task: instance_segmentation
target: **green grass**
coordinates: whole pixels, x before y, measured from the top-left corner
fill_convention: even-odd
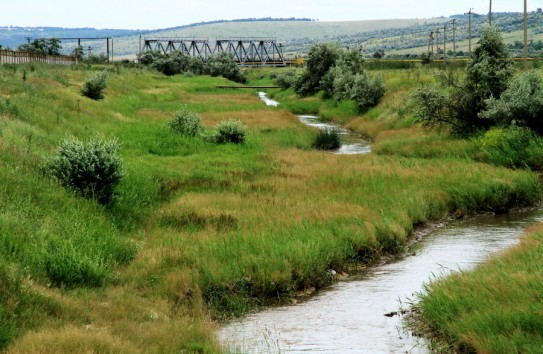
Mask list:
[[[282,302],[309,288],[321,288],[330,284],[329,269],[343,270],[358,262],[370,262],[385,253],[402,251],[415,225],[440,218],[449,213],[463,214],[478,211],[494,211],[537,202],[541,194],[536,174],[477,163],[462,154],[444,154],[450,141],[430,133],[424,134],[414,125],[406,98],[419,82],[429,81],[433,72],[420,67],[398,74],[398,69],[381,71],[390,90],[379,106],[362,116],[353,115],[351,102],[337,104],[314,97],[298,101],[291,91],[269,91],[282,103],[278,108],[266,107],[254,92],[216,89],[225,79],[206,77],[167,77],[139,69],[111,68],[103,101],[88,100],[79,94],[81,85],[97,68],[32,66],[0,68],[0,95],[2,102],[0,128],[0,257],[13,276],[15,287],[0,287],[0,316],[7,321],[0,329],[0,338],[11,352],[68,352],[89,350],[132,353],[137,352],[220,351],[213,332],[213,320],[239,315],[266,304]],[[121,142],[120,153],[126,173],[112,205],[106,207],[73,194],[42,174],[43,163],[67,134],[83,140],[97,136]],[[311,149],[317,131],[303,125],[289,110],[305,113],[325,113],[326,118],[346,123],[361,133],[373,132],[383,153],[357,156],[340,156]],[[187,137],[172,133],[167,124],[182,105],[202,116],[205,137],[214,135],[219,122],[235,118],[248,127],[244,144],[216,144],[203,137]],[[11,317],[11,299],[25,298],[17,292],[21,288],[46,302],[22,301],[20,310],[29,317]],[[416,153],[396,153],[387,144],[418,146],[422,142],[429,146]],[[265,83],[273,72],[255,71],[250,79]],[[50,303],[63,309],[53,315],[41,309]],[[27,81],[21,80],[22,69],[27,70]],[[470,145],[457,144],[469,152]]]
[[[540,224],[536,229],[532,229],[523,239],[521,244],[479,266],[475,270],[452,275],[444,279],[427,285],[424,293],[420,295],[419,307],[421,312],[419,319],[424,321],[424,328],[434,337],[434,345],[442,352],[456,351],[486,353],[539,353],[543,345],[543,309],[541,295],[543,291],[543,278],[540,273],[543,268],[542,246],[543,236],[542,226]]]

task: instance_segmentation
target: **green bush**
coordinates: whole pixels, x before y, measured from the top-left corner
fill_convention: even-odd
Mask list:
[[[205,73],[206,73],[212,76],[221,76],[229,80],[240,83],[245,83],[246,79],[239,67],[234,60],[234,58],[232,55],[225,52],[222,52],[218,54],[211,57],[208,61],[205,66]]]
[[[278,74],[276,74],[274,82],[283,89],[288,89],[292,87],[296,84],[297,76],[295,71],[291,70]]]
[[[511,61],[507,59],[508,54],[499,30],[491,26],[484,29],[478,44],[466,69],[466,78],[461,82],[457,82],[445,73],[440,76],[448,92],[444,94],[428,88],[422,88],[415,96],[419,108],[418,112],[422,114],[418,118],[426,125],[440,125],[444,123],[450,127],[453,133],[461,135],[468,135],[481,130],[487,130],[495,124],[490,120],[479,116],[487,107],[486,101],[492,97],[499,97],[505,91],[514,71]],[[444,104],[440,107],[435,104],[439,101]]]
[[[497,165],[509,167],[529,167],[535,169],[540,169],[543,165],[543,139],[535,134],[531,129],[523,127],[512,126],[507,128],[495,128],[488,131],[481,137],[475,140],[482,151],[483,155],[482,157],[483,161]]]
[[[95,100],[104,99],[103,91],[106,87],[107,83],[107,74],[105,71],[97,73],[90,79],[85,82],[80,92],[84,96]]]
[[[46,171],[60,181],[61,184],[72,189],[79,194],[88,198],[94,198],[103,204],[107,204],[111,202],[114,193],[114,189],[123,177],[122,164],[121,159],[116,155],[120,145],[114,140],[106,142],[98,138],[87,143],[82,142],[72,137],[72,139],[65,139],[61,144],[58,151],[58,155],[51,158],[46,165]]]
[[[201,74],[205,72],[205,67],[203,62],[198,58],[193,58],[183,53],[177,51],[169,54],[163,54],[155,52],[149,52],[149,54],[143,55],[140,57],[143,62],[148,63],[156,70],[166,75],[170,76],[184,73]]]
[[[364,71],[354,74],[347,71],[337,70],[330,71],[336,74],[333,84],[333,97],[338,101],[349,99],[353,101],[357,104],[359,113],[364,113],[369,109],[377,105],[379,101],[385,94],[385,88],[383,83],[381,77],[377,75],[372,78]]]
[[[238,120],[231,119],[221,122],[218,126],[218,130],[214,138],[216,142],[221,144],[226,143],[231,143],[240,144],[245,142],[247,133],[247,128]]]
[[[535,71],[528,71],[516,77],[498,99],[493,97],[489,98],[486,102],[487,110],[479,114],[481,118],[488,119],[498,125],[506,127],[512,124],[527,126],[541,135],[543,132],[543,81],[540,75]]]
[[[317,135],[313,144],[313,148],[314,147],[321,150],[334,150],[340,148],[342,144],[341,135],[338,129],[331,128],[333,129],[321,129]]]
[[[178,111],[173,114],[173,119],[167,124],[172,131],[181,135],[194,137],[195,136],[199,136],[203,133],[204,129],[200,115],[196,113],[190,112],[185,106]]]

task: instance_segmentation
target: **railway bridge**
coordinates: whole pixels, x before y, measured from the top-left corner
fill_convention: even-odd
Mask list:
[[[192,57],[207,61],[214,55],[224,52],[231,54],[239,65],[244,66],[284,66],[286,65],[282,52],[281,44],[278,45],[275,39],[267,38],[242,38],[218,39],[213,43],[207,39],[185,38],[145,38],[142,52],[151,51],[158,51],[165,54],[177,51]]]

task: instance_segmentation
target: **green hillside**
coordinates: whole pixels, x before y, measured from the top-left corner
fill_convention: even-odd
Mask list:
[[[446,25],[447,43],[447,50],[453,49],[453,37],[458,42],[457,50],[467,51],[469,34],[468,27],[468,17],[464,15],[454,15],[447,18],[419,19],[390,19],[361,21],[323,22],[306,19],[248,19],[228,21],[216,21],[192,24],[173,28],[148,31],[77,29],[47,28],[0,28],[0,44],[6,47],[14,47],[26,41],[25,37],[99,37],[110,36],[114,38],[113,51],[115,59],[128,58],[135,58],[145,38],[204,38],[212,42],[217,39],[248,37],[257,38],[275,38],[282,46],[285,53],[292,56],[298,53],[306,53],[313,44],[324,42],[335,42],[345,47],[362,49],[363,55],[371,57],[376,51],[384,51],[388,56],[414,54],[420,54],[428,50],[430,33],[434,32],[436,48],[443,48],[443,32]],[[518,54],[518,48],[514,47],[515,42],[522,41],[523,17],[522,13],[494,13],[492,22],[502,31],[506,40],[511,46],[512,54]],[[529,30],[530,42],[536,43],[543,38],[543,12],[531,12],[529,16]],[[487,16],[473,15],[472,38],[478,38],[481,29],[487,25]],[[90,47],[94,54],[106,52],[105,41],[95,41],[87,40],[82,43],[86,50]],[[76,47],[76,41],[64,41],[63,51],[68,54]],[[532,47],[531,54],[540,54],[543,48]],[[453,33],[453,21],[455,21],[455,29]]]

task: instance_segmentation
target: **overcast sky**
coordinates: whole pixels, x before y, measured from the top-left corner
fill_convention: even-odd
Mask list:
[[[82,27],[128,29],[160,29],[198,22],[224,19],[228,20],[233,19],[255,17],[303,17],[328,21],[366,20],[375,19],[410,18],[426,18],[452,15],[467,12],[472,7],[476,13],[488,13],[489,0],[304,0],[235,0],[231,1],[221,0],[95,0],[91,1],[73,0],[2,0],[0,11],[0,26],[19,26]],[[513,11],[522,13],[524,1],[520,0],[493,0],[493,11],[500,12]],[[543,0],[528,0],[528,10],[532,11],[539,7],[543,8]]]

